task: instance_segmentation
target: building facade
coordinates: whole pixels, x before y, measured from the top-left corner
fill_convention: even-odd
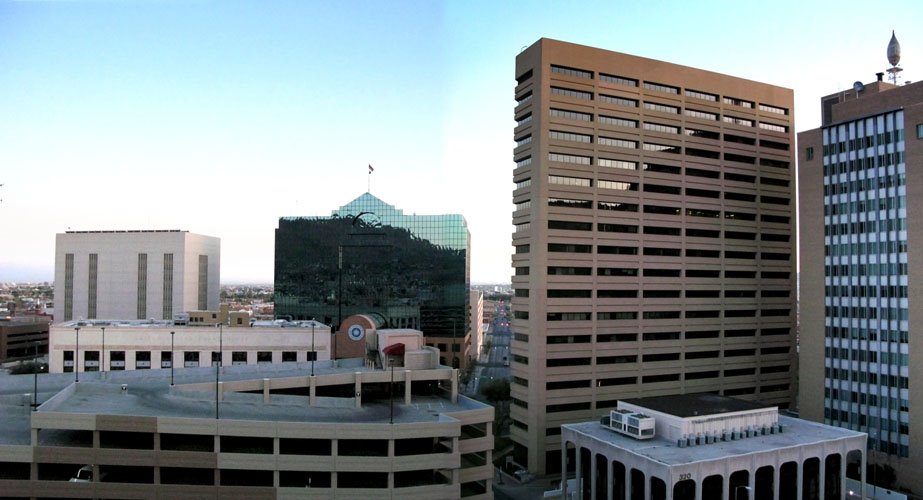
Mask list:
[[[870,462],[897,471],[897,485],[923,494],[923,427],[910,424],[923,419],[923,383],[923,363],[912,362],[923,355],[920,341],[915,341],[911,330],[923,323],[923,309],[914,305],[923,298],[923,201],[923,174],[913,168],[923,168],[923,83],[896,85],[881,79],[821,98],[822,126],[798,135],[800,230],[801,245],[800,356],[809,361],[800,363],[799,404],[802,417],[869,433]]]
[[[56,235],[55,265],[55,322],[83,319],[172,319],[174,314],[194,310],[218,309],[220,274],[220,242],[218,238],[177,230],[140,230],[136,231],[68,231]]]
[[[618,398],[708,391],[785,406],[792,400],[794,363],[794,308],[793,93],[788,89],[693,68],[543,38],[516,57],[513,243],[512,433],[517,461],[535,473],[559,471],[560,424],[594,418],[613,408]]]
[[[464,217],[460,215],[408,215],[368,193],[335,210],[330,217],[283,217],[276,231],[275,258],[275,317],[299,320],[316,319],[332,326],[337,332],[345,318],[357,314],[376,316],[382,328],[411,328],[421,330],[428,337],[455,338],[454,342],[442,341],[457,350],[443,354],[447,364],[461,361],[469,323],[470,237]]]
[[[49,318],[44,316],[20,316],[16,317],[0,317],[0,362],[6,362],[18,360],[34,359],[48,353],[49,327]]]
[[[231,327],[175,325],[171,322],[89,320],[58,323],[51,326],[49,357],[49,373],[75,372],[154,370],[177,368],[192,368],[213,366],[220,361],[224,366],[247,365],[293,365],[313,361],[330,361],[330,326],[314,322],[287,322],[249,327]]]
[[[655,397],[621,401],[609,420],[563,425],[562,446],[568,449],[566,466],[576,480],[569,481],[567,495],[578,493],[577,498],[642,498],[653,500],[794,500],[859,498],[864,482],[866,434],[779,415],[777,408],[711,395],[682,395],[678,397]],[[650,434],[641,441],[623,431],[622,421],[631,424],[631,419],[649,422]]]

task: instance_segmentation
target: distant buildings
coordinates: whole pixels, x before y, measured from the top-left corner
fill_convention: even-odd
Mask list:
[[[710,392],[787,407],[793,398],[795,357],[793,92],[788,89],[693,68],[543,38],[516,56],[513,197],[513,255],[511,430],[516,461],[536,473],[559,471],[561,424],[597,418],[616,406],[618,399],[681,393]]]
[[[57,234],[55,256],[55,322],[85,319],[172,319],[174,314],[194,310],[217,309],[219,296],[220,239],[177,230],[140,230],[136,231],[71,231]]]
[[[923,245],[923,82],[896,85],[884,81],[882,72],[876,81],[833,93],[821,99],[822,127],[798,134],[801,257],[800,340],[800,415],[809,419],[869,433],[870,461],[897,471],[897,485],[923,494],[923,366],[923,346],[919,339],[923,316]],[[887,50],[894,66],[900,58],[899,45],[894,59],[895,37]],[[900,67],[888,71],[896,75]]]
[[[19,360],[33,359],[48,353],[49,325],[50,318],[42,316],[22,316],[20,317],[0,317],[0,362]]]
[[[464,344],[469,325],[470,237],[465,220],[461,215],[409,215],[366,192],[328,216],[280,218],[276,232],[274,298],[276,317],[298,320],[314,319],[332,325],[335,332],[344,332],[342,325],[345,318],[356,314],[369,316],[382,328],[411,328],[423,331],[429,344],[443,346],[442,364],[460,366],[464,361]]]
[[[42,393],[36,412],[28,411],[33,377],[12,378],[10,388],[27,397],[0,399],[0,411],[4,424],[0,432],[3,495],[7,497],[70,498],[350,498],[491,499],[494,408],[458,394],[457,370],[436,365],[437,351],[423,345],[421,332],[377,331],[371,339],[378,357],[374,364],[393,369],[369,368],[363,359],[318,362],[316,375],[310,376],[305,366],[225,366],[218,381],[214,368],[186,369],[173,387],[168,370],[152,370],[139,377],[138,372],[90,373],[74,384],[66,374],[42,374],[40,387],[59,386],[52,394]],[[251,332],[244,327],[224,331]]]
[[[865,469],[866,434],[779,415],[776,407],[706,394],[697,394],[624,400],[600,422],[566,424],[562,426],[562,448],[567,448],[567,468],[577,476],[568,492],[579,491],[577,498],[644,498],[652,500],[782,500],[859,498]],[[639,439],[634,436],[639,426],[650,431]]]

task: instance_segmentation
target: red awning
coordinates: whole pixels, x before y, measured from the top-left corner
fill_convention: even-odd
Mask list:
[[[405,351],[405,343],[395,343],[384,348],[383,350],[384,354],[389,355],[403,355]]]

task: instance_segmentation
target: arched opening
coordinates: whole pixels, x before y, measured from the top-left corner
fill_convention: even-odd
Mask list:
[[[836,500],[840,499],[842,487],[841,489],[842,480],[841,473],[842,458],[840,454],[835,453],[827,456],[825,460],[824,483],[824,495],[826,500]]]
[[[696,486],[696,482],[691,479],[685,479],[674,484],[673,491],[673,500],[695,500]]]
[[[731,474],[728,482],[729,488],[728,498],[731,500],[751,500],[749,488],[749,471],[745,470],[738,470]]]
[[[723,496],[723,490],[724,478],[720,475],[712,475],[705,478],[703,485],[702,500],[722,500]]]
[[[594,473],[596,478],[596,500],[606,500],[608,497],[607,492],[609,491],[608,476],[607,472],[608,468],[608,461],[607,457],[601,454],[596,454],[596,465]]]
[[[861,450],[853,450],[847,453],[846,478],[858,481],[862,481],[862,459],[863,455]]]
[[[756,500],[773,500],[775,487],[774,480],[774,470],[773,466],[765,466],[758,468],[755,474],[755,490],[752,497]]]
[[[591,460],[592,452],[587,448],[580,447],[580,455],[581,469],[580,474],[581,480],[578,486],[580,489],[580,493],[579,498],[586,500],[591,500],[591,485],[593,469],[591,467]]]
[[[614,459],[611,466],[613,471],[613,482],[612,486],[613,492],[613,500],[625,500],[626,484],[626,468],[622,463]]]
[[[650,481],[650,490],[651,488],[650,497],[651,500],[666,500],[666,496],[667,492],[666,483],[660,478],[655,476],[651,476]]]
[[[780,467],[780,475],[779,498],[790,498],[794,499],[797,498],[797,481],[798,467],[796,461],[784,462]]]
[[[630,476],[630,500],[645,500],[645,481],[643,472],[637,469],[631,469]]]
[[[815,457],[804,460],[803,467],[802,490],[802,500],[820,500],[819,494],[820,484],[820,459]]]

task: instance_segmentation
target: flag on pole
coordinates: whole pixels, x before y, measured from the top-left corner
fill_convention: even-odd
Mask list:
[[[370,175],[374,170],[374,169],[369,163],[368,167],[368,171]]]

